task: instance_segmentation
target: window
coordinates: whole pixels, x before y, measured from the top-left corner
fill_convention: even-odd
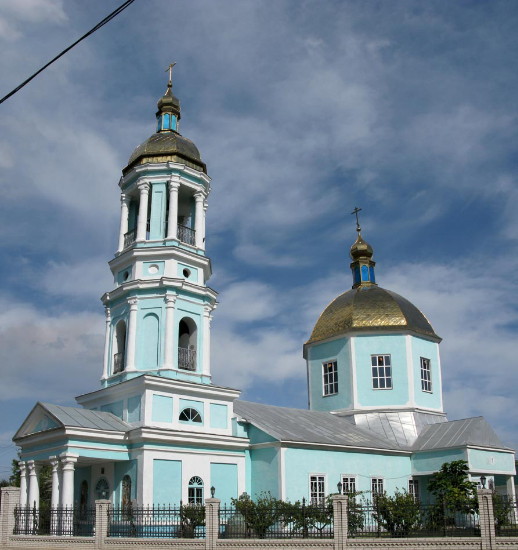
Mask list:
[[[372,376],[373,389],[392,389],[391,355],[371,355]]]
[[[179,421],[185,422],[189,422],[202,423],[202,419],[200,414],[196,409],[192,408],[186,408],[181,411],[181,412],[179,416]]]
[[[96,499],[99,500],[103,499],[104,500],[109,499],[109,495],[110,491],[109,485],[106,479],[104,478],[100,478],[96,485],[95,489]]]
[[[338,392],[338,385],[337,362],[335,361],[323,363],[323,395],[325,396],[339,393]]]
[[[342,476],[342,494],[346,495],[347,494],[355,493],[356,491],[356,478],[353,476]]]
[[[310,500],[311,504],[320,504],[324,502],[325,496],[325,475],[310,475]]]
[[[427,392],[432,392],[431,369],[430,360],[426,358],[420,357],[421,373],[421,383],[422,391]]]
[[[203,504],[203,482],[201,478],[197,476],[193,476],[189,481],[188,488],[188,503],[191,504],[197,504],[195,505]]]
[[[383,479],[381,478],[372,478],[371,481],[371,487],[372,495],[383,494],[384,490],[384,486]]]
[[[412,479],[410,480],[409,481],[409,494],[413,496],[414,500],[419,500],[419,484],[418,480],[414,480]]]

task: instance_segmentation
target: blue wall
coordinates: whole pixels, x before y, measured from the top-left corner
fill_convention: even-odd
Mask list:
[[[221,505],[223,506],[231,504],[231,498],[237,498],[238,496],[237,464],[211,463],[211,486],[214,486],[216,490],[215,497],[221,500]]]
[[[280,449],[276,447],[266,447],[268,448],[253,449],[250,451],[251,463],[251,494],[252,498],[257,498],[263,492],[268,492],[276,498],[280,498],[279,475],[279,455]]]
[[[153,462],[153,505],[175,504],[179,504],[181,500],[182,466],[181,461],[163,460],[155,459]]]
[[[428,408],[441,409],[441,398],[442,390],[440,380],[439,357],[437,344],[417,337],[412,337],[412,358],[414,373],[414,388],[416,405],[423,408]],[[420,358],[422,357],[430,359],[432,389],[431,393],[422,391],[421,380],[421,369]]]

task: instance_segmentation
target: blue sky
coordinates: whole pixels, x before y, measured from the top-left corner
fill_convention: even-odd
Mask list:
[[[243,389],[245,399],[304,408],[307,401],[302,346],[318,316],[332,298],[351,287],[348,250],[355,237],[352,208],[362,206],[363,235],[374,246],[378,283],[409,298],[423,311],[444,340],[441,346],[446,411],[451,419],[484,414],[507,444],[518,448],[518,428],[514,415],[518,377],[516,342],[518,322],[518,207],[517,170],[518,6],[513,1],[426,1],[357,2],[349,1],[137,0],[130,8],[51,67],[2,106],[0,120],[0,276],[0,479],[16,452],[9,439],[37,400],[73,404],[73,396],[96,389],[101,372],[104,320],[99,296],[112,286],[107,263],[116,249],[119,218],[118,178],[133,149],[153,133],[156,101],[166,88],[165,66],[175,60],[174,91],[182,103],[182,134],[196,142],[213,180],[207,222],[207,250],[214,264],[210,285],[220,292],[220,304],[214,316],[212,350],[214,382]],[[10,0],[0,3],[1,95],[5,94],[120,4],[119,0]]]

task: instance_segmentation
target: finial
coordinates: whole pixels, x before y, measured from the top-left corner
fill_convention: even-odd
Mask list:
[[[168,67],[166,68],[165,72],[169,72],[169,76],[168,85],[167,84],[168,89],[172,88],[172,72],[173,68],[176,64],[176,62],[172,62],[174,63],[170,63]],[[167,89],[166,92],[167,94]]]
[[[361,230],[361,228],[359,222],[359,218],[358,213],[363,209],[356,206],[351,214],[351,215],[355,214],[356,216],[356,230],[359,234]]]

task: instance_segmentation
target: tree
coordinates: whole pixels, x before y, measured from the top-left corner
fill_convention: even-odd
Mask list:
[[[447,463],[443,463],[440,470],[431,476],[428,486],[429,490],[435,497],[437,502],[449,511],[454,512],[473,513],[477,508],[477,498],[476,491],[477,483],[469,481],[468,472],[469,471],[468,464],[465,460],[458,460]]]
[[[243,493],[238,499],[232,499],[232,504],[235,506],[236,510],[243,518],[248,536],[252,535],[260,538],[264,538],[269,528],[279,521],[282,511],[282,502],[273,497],[269,492],[262,492],[254,502],[247,493]]]
[[[393,537],[405,537],[409,535],[411,531],[420,525],[421,518],[419,502],[409,492],[396,490],[393,496],[388,496],[386,492],[374,495],[374,509],[373,516],[381,527],[385,528]]]

